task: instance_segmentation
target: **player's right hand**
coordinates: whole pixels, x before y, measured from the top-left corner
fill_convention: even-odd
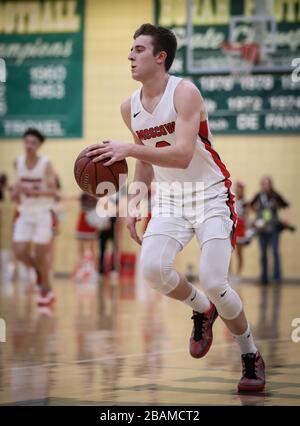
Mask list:
[[[127,218],[127,228],[129,231],[131,237],[140,245],[142,244],[142,241],[138,235],[136,231],[136,223],[141,220],[141,217],[139,216],[131,216]]]

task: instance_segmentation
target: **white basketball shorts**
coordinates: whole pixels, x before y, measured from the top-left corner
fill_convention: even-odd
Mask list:
[[[190,241],[195,234],[201,247],[206,241],[213,239],[226,239],[232,235],[233,229],[233,222],[229,217],[223,216],[215,216],[209,218],[195,227],[184,217],[154,217],[150,220],[143,238],[146,238],[152,235],[165,235],[173,238],[180,243],[183,249]]]
[[[37,213],[20,213],[15,222],[13,232],[13,242],[17,243],[26,242],[32,242],[36,244],[48,244],[51,240],[53,236],[53,213],[49,210]]]

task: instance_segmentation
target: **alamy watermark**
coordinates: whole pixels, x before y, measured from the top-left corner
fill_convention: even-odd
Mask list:
[[[299,343],[300,341],[300,318],[294,318],[292,321],[291,326],[294,328],[291,335],[291,338],[294,343]]]
[[[96,209],[98,217],[130,217],[134,216],[147,217],[150,210],[160,217],[176,217],[197,218],[197,222],[201,223],[204,219],[204,182],[158,182],[152,183],[150,188],[143,182],[133,182],[126,186],[124,184],[126,175],[120,175],[119,180],[119,192],[116,194],[116,189],[113,183],[104,181],[98,184],[96,193],[100,197]]]
[[[0,343],[5,343],[6,341],[6,324],[4,319],[0,318]]]

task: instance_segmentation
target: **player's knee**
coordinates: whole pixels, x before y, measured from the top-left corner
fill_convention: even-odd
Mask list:
[[[210,300],[216,307],[220,316],[227,320],[232,320],[236,318],[241,312],[243,307],[242,302],[238,294],[231,288],[229,284],[221,285],[215,284],[217,285],[211,285],[206,291],[207,296]]]
[[[238,317],[241,312],[243,308],[243,305],[239,295],[228,285],[225,292],[225,289],[215,301],[215,304],[219,313],[221,317],[227,320],[232,320]]]
[[[15,254],[15,255],[17,259],[18,260],[22,262],[26,261],[27,257],[27,249],[25,247],[21,246],[15,246],[14,250]]]
[[[160,281],[161,277],[160,276],[160,267],[158,263],[158,262],[151,260],[153,261],[151,261],[145,256],[141,258],[141,265],[142,275],[151,286]]]
[[[242,302],[239,296],[231,287],[225,277],[213,275],[214,274],[208,274],[203,276],[204,279],[201,278],[201,284],[207,296],[210,300],[216,307],[220,316],[227,320],[231,320],[236,318],[240,313],[243,307]]]
[[[208,297],[212,297],[214,299],[220,293],[225,289],[227,282],[226,278],[220,273],[216,267],[207,268],[207,264],[206,266],[201,265],[199,273],[201,285]]]
[[[42,265],[44,265],[47,260],[48,253],[44,250],[46,249],[37,249],[34,254],[35,261],[39,264]]]
[[[222,302],[222,298],[224,300],[226,299],[224,299],[227,293],[230,292],[230,286],[225,284],[220,285],[220,283],[216,283],[212,284],[211,282],[210,286],[205,288],[205,292],[207,296],[215,305]]]
[[[162,262],[160,258],[155,259],[151,259],[145,256],[141,258],[141,266],[142,274],[150,287],[164,294],[167,294],[174,290],[178,284],[178,279],[176,271],[173,270],[173,264],[166,262]]]

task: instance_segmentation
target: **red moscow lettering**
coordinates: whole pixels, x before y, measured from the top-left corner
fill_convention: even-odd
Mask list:
[[[170,134],[174,133],[175,129],[175,122],[170,122],[172,123],[168,123],[146,129],[136,131],[136,133],[139,139],[142,140],[150,139],[160,137],[164,135]]]
[[[173,123],[168,123],[163,126],[165,127],[169,134],[174,133],[175,129],[175,122],[171,122]]]
[[[136,133],[139,139],[142,140],[144,139],[144,131],[142,130],[138,131]]]

